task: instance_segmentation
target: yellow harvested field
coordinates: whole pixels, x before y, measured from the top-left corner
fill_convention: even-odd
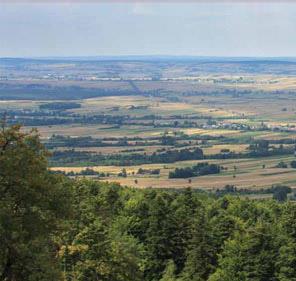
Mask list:
[[[124,168],[125,168],[128,174],[131,174],[133,172],[137,172],[139,168],[148,169],[163,169],[163,164],[149,164],[145,165],[140,165],[124,167],[116,166],[87,166],[95,171],[101,172],[105,172],[117,174],[118,173]],[[52,167],[51,169],[57,171],[61,171],[68,172],[72,171],[75,172],[79,172],[88,167]]]
[[[247,150],[248,145],[244,144],[220,144],[218,145],[214,145],[210,147],[202,147],[204,154],[208,155],[220,153],[222,149],[229,149],[230,151],[239,152],[243,152]]]
[[[219,136],[223,135],[223,136],[240,134],[240,131],[238,130],[217,129],[203,129],[195,128],[191,128],[189,129],[181,129],[181,131],[188,135],[206,135],[215,136]]]
[[[286,169],[274,167],[281,161],[288,163],[296,158],[292,156],[285,157],[267,157],[263,159],[240,159],[188,161],[184,161],[170,164],[149,164],[124,167],[127,170],[128,178],[118,177],[117,175],[123,167],[117,166],[99,166],[89,167],[96,171],[103,172],[112,174],[109,178],[104,178],[103,180],[114,182],[119,182],[123,185],[127,185],[142,188],[152,187],[157,188],[180,188],[190,186],[193,188],[210,189],[222,188],[228,184],[237,186],[239,188],[261,188],[270,186],[274,184],[286,184],[292,187],[296,187],[296,169],[286,168]],[[218,164],[227,169],[218,174],[191,178],[192,182],[189,184],[188,179],[168,179],[168,173],[177,167],[180,168],[194,165],[200,162],[206,162]],[[140,175],[135,175],[139,168],[148,169],[160,169],[160,176]],[[79,172],[87,167],[53,167],[52,170],[59,170],[67,172],[73,171]],[[134,183],[136,179],[139,183]]]
[[[271,175],[264,175],[264,173],[260,174],[258,172],[239,174],[233,179],[233,175],[224,175],[196,177],[191,179],[191,183],[188,182],[188,179],[173,179],[161,178],[143,177],[111,178],[106,180],[110,182],[115,181],[125,185],[143,188],[151,187],[156,188],[183,188],[189,186],[193,188],[206,189],[213,189],[222,188],[226,185],[234,185],[240,188],[252,188],[256,189],[270,186],[274,184],[288,184],[292,187],[296,187],[295,179],[296,177],[296,171],[295,170],[291,171],[282,171],[282,173]],[[135,179],[137,179],[137,184],[135,184]],[[270,169],[265,172],[270,172]]]

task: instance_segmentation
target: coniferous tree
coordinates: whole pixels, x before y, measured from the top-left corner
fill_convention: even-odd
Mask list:
[[[174,241],[176,230],[176,226],[173,221],[173,217],[170,206],[170,202],[172,198],[166,194],[161,193],[156,195],[156,197],[150,203],[148,215],[148,227],[146,231],[146,243],[148,259],[145,273],[148,280],[159,280],[163,271],[165,268],[167,260],[173,258],[174,245]]]
[[[195,219],[193,224],[192,237],[189,243],[188,251],[185,266],[181,275],[181,281],[205,281],[213,270],[212,265],[212,261],[214,256],[213,249],[212,245],[210,245],[210,237],[209,239],[210,232],[204,208],[200,208],[195,215]]]
[[[279,256],[277,257],[276,264],[276,280],[281,281],[295,281],[296,279],[296,244],[294,241],[288,240],[290,241],[285,241],[284,245],[280,247],[279,252]]]
[[[244,231],[240,231],[236,233],[233,239],[227,241],[223,252],[220,257],[217,271],[209,278],[209,281],[244,281],[251,280],[258,281],[273,280],[275,273],[275,264],[276,252],[277,250],[274,245],[272,229],[270,225],[260,222],[259,222],[254,226],[250,227]]]
[[[196,199],[191,189],[187,189],[179,195],[172,203],[171,207],[173,211],[173,222],[176,227],[176,231],[174,237],[174,244],[173,255],[174,262],[176,266],[176,272],[180,273],[184,266],[186,259],[186,254],[189,242],[192,238],[193,230],[193,226],[195,214],[201,207],[202,204]]]
[[[164,271],[161,279],[159,280],[162,281],[177,281],[175,274],[176,268],[176,267],[173,260],[169,260]]]

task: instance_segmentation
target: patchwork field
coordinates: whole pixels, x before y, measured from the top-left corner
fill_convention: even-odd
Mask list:
[[[296,141],[296,62],[261,61],[187,61],[163,62],[128,61],[98,62],[60,61],[50,62],[27,61],[16,62],[8,60],[0,67],[3,71],[3,77],[0,81],[0,110],[9,124],[24,124],[23,131],[30,131],[32,127],[37,129],[45,146],[51,151],[52,156],[49,161],[53,171],[60,171],[72,177],[77,176],[95,177],[99,180],[120,182],[121,184],[142,188],[150,187],[161,188],[183,188],[188,186],[201,189],[223,189],[227,184],[242,188],[255,189],[266,188],[276,184],[296,187],[296,170],[293,165]],[[214,174],[199,174],[193,169],[199,163],[215,164],[220,169]],[[178,169],[187,174],[184,178],[172,178]]]
[[[101,180],[115,181],[124,185],[142,188],[152,187],[161,188],[178,188],[189,187],[203,189],[213,189],[222,188],[227,185],[234,185],[240,188],[245,188],[254,189],[265,188],[277,184],[284,184],[296,188],[296,169],[286,168],[276,168],[275,166],[281,161],[288,162],[294,160],[292,155],[287,157],[268,157],[260,159],[223,160],[211,160],[206,162],[218,164],[227,169],[218,175],[212,175],[192,178],[190,184],[188,179],[168,179],[169,172],[176,168],[182,168],[193,165],[197,163],[206,161],[186,161],[163,165],[164,164],[144,165],[132,166],[126,167],[127,174],[126,178],[116,176],[122,169],[122,167],[114,166],[101,166],[91,167],[96,171],[110,173],[110,177]],[[134,175],[140,168],[145,169],[160,169],[160,174],[157,176],[150,176]],[[67,172],[80,172],[85,167],[56,167],[52,170],[59,170]]]

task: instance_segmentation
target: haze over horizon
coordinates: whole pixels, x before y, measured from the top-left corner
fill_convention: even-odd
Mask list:
[[[296,57],[296,38],[292,36],[296,29],[295,15],[296,7],[295,3],[240,3],[236,4],[230,3],[188,3],[184,4],[178,3],[162,4],[152,3],[72,4],[2,4],[0,6],[0,37],[2,41],[0,45],[0,57],[91,57],[114,56],[182,56],[217,57]]]
[[[72,61],[141,61],[145,62],[164,61],[178,61],[183,62],[187,61],[206,62],[238,62],[259,61],[282,62],[291,62],[296,63],[296,56],[237,56],[197,56],[175,55],[152,55],[146,54],[142,55],[115,55],[93,56],[22,56],[0,56],[0,60],[37,60],[45,60]]]

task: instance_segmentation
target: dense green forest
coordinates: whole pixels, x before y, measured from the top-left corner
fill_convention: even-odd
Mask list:
[[[253,200],[236,196],[220,196],[192,190],[158,190],[152,189],[140,190],[84,179],[74,180],[61,175],[50,173],[47,163],[48,154],[40,142],[37,132],[33,131],[29,134],[22,133],[19,126],[7,128],[3,126],[0,136],[0,280],[11,281],[99,280],[106,281],[204,281],[242,281],[246,280],[259,281],[277,280],[281,281],[296,280],[296,205],[292,202],[280,203],[274,200]]]

